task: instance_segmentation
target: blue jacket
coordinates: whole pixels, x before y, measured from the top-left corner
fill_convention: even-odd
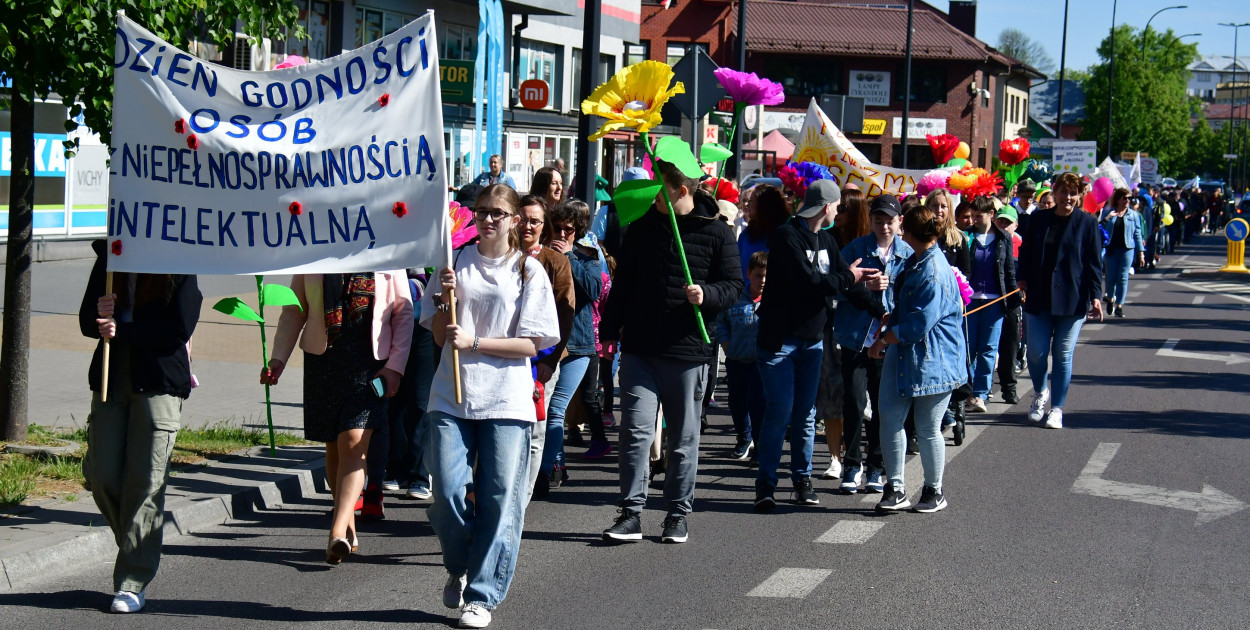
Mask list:
[[[1043,263],[1046,237],[1054,218],[1054,209],[1034,211],[1020,248],[1018,281],[1026,287],[1025,312],[1033,314],[1041,314],[1041,300],[1028,299],[1039,291],[1050,291],[1051,303],[1050,315],[1067,317],[1083,315],[1093,300],[1101,298],[1103,267],[1101,255],[1102,243],[1097,218],[1076,208],[1059,244],[1054,273],[1044,278]]]
[[[849,262],[861,259],[860,267],[882,270],[887,274],[892,285],[914,250],[899,237],[895,236],[892,250],[889,260],[882,261],[878,255],[876,235],[870,234],[854,239],[841,250],[842,257]],[[845,300],[840,301],[834,315],[834,338],[841,347],[857,351],[861,350],[873,318],[871,314],[854,306]],[[871,291],[873,300],[882,305],[887,312],[892,311],[894,306],[893,291]]]
[[[966,343],[963,325],[963,303],[955,277],[943,253],[936,245],[908,259],[894,284],[894,308],[891,312],[887,329],[897,336],[901,343],[888,346],[887,352],[895,355],[886,359],[897,371],[897,394],[901,397],[929,396],[953,391],[968,380],[965,352]]]
[[[716,338],[727,345],[725,355],[728,360],[755,363],[757,354],[756,346],[758,331],[758,317],[756,313],[758,303],[750,297],[748,292],[744,291],[736,304],[720,313],[716,321]]]
[[[597,354],[592,310],[591,305],[597,301],[602,291],[602,268],[598,259],[585,256],[579,252],[573,251],[568,254],[574,287],[575,299],[575,313],[572,328],[566,349],[570,355],[585,356]]]
[[[491,180],[492,178],[490,172],[487,171],[480,174],[474,179],[472,183],[479,186],[486,187],[492,184]],[[502,171],[494,183],[504,184],[516,190],[516,184],[512,177],[506,171]]]
[[[1136,251],[1135,256],[1144,252],[1145,246],[1143,238],[1142,218],[1140,213],[1129,209],[1124,216],[1125,223],[1123,249]],[[1114,212],[1108,212],[1101,224],[1110,236],[1115,234],[1115,224],[1120,220]]]

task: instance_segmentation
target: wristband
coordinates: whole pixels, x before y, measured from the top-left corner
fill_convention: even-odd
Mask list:
[[[480,338],[481,337],[475,336],[474,341],[472,348],[472,352],[478,352],[479,348]]]

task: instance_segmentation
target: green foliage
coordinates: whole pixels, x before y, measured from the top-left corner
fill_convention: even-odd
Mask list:
[[[247,321],[264,322],[263,318],[253,309],[239,298],[235,297],[229,297],[219,300],[213,307],[213,309],[235,318]]]
[[[622,182],[616,189],[613,197],[613,201],[616,207],[620,223],[623,227],[631,223],[644,215],[655,201],[660,192],[662,183],[658,180],[651,180],[643,179]]]
[[[734,154],[733,152],[720,144],[712,143],[708,143],[701,146],[700,153],[700,159],[703,163],[708,164],[720,162],[727,159]]]
[[[1023,31],[1015,28],[1006,28],[999,34],[997,48],[1001,52],[1027,64],[1046,74],[1052,74],[1055,66],[1054,61],[1047,52],[1041,42],[1033,39]]]
[[[264,284],[263,291],[264,304],[266,307],[273,306],[282,306],[293,305],[301,308],[298,298],[292,289],[284,285],[278,284]]]
[[[1183,169],[1193,155],[1190,146],[1194,132],[1190,128],[1191,107],[1186,91],[1189,75],[1186,67],[1197,58],[1197,45],[1180,42],[1171,30],[1162,33],[1151,30],[1144,33],[1128,25],[1119,25],[1115,32],[1115,63],[1112,141],[1113,160],[1123,151],[1142,151],[1159,160],[1160,172],[1173,173]],[[1099,154],[1106,155],[1108,92],[1112,47],[1109,34],[1100,44],[1098,52],[1102,61],[1090,68],[1089,76],[1084,82],[1087,115],[1081,135],[1082,139],[1099,141]]]
[[[97,0],[89,2],[66,0],[2,0],[4,17],[0,22],[0,72],[12,79],[14,95],[45,98],[51,91],[60,95],[66,103],[83,103],[71,106],[71,116],[84,115],[86,126],[101,134],[104,143],[110,144],[116,11],[123,10],[128,17],[168,41],[185,48],[192,39],[223,46],[234,42],[236,22],[241,21],[243,31],[252,37],[308,37],[302,27],[297,27],[298,7],[289,0]],[[65,123],[68,131],[78,127],[72,120]]]
[[[688,143],[676,136],[667,136],[657,141],[655,145],[654,154],[657,159],[673,164],[686,176],[692,178],[699,178],[704,174]]]

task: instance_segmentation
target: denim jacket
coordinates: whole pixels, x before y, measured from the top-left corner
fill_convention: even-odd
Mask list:
[[[1144,253],[1145,246],[1142,234],[1142,217],[1139,213],[1130,209],[1124,215],[1125,223],[1123,249],[1132,250],[1139,254]],[[1100,223],[1110,236],[1115,234],[1115,224],[1120,218],[1113,212],[1108,212],[1106,217]]]
[[[870,234],[854,239],[841,250],[841,255],[849,263],[861,258],[860,267],[882,270],[887,274],[892,285],[909,257],[913,254],[913,249],[899,237],[895,236],[889,260],[882,261],[879,257],[875,234]],[[841,347],[857,351],[862,350],[873,316],[869,313],[842,299],[835,311],[833,327],[835,340]],[[894,304],[893,291],[871,291],[874,300],[881,304],[887,312],[892,311]]]
[[[716,321],[716,337],[721,342],[727,344],[725,355],[727,359],[742,362],[755,362],[757,353],[756,346],[759,326],[756,312],[758,303],[750,297],[749,293],[744,291],[737,303],[719,314]]]
[[[968,380],[965,352],[965,336],[963,326],[963,305],[953,272],[937,245],[908,260],[894,285],[894,307],[890,314],[888,327],[898,338],[900,343],[888,347],[888,352],[896,354],[898,396],[903,397],[927,396],[952,391]]]
[[[569,355],[590,356],[596,355],[596,338],[593,320],[592,304],[597,301],[602,290],[602,267],[598,259],[586,256],[576,250],[568,253],[573,281],[576,305],[572,329],[566,348]]]

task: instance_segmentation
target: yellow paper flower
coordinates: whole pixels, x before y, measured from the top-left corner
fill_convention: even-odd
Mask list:
[[[627,127],[643,133],[662,123],[660,109],[671,97],[684,92],[684,85],[680,81],[669,88],[675,73],[668,64],[655,61],[644,61],[623,68],[605,83],[596,88],[589,98],[582,102],[581,108],[582,114],[603,117],[608,121],[589,137],[589,141],[596,141],[612,131]]]

